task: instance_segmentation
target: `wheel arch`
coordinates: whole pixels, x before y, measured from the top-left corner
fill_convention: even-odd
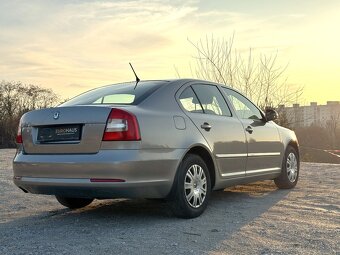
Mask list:
[[[211,180],[211,189],[213,189],[215,185],[216,181],[216,165],[212,156],[210,152],[205,146],[201,145],[194,145],[186,151],[185,156],[184,154],[183,159],[186,155],[190,154],[194,154],[200,156],[204,161],[207,165],[209,172]]]
[[[293,147],[296,151],[299,157],[300,157],[299,145],[297,141],[295,140],[291,140],[287,143],[286,150],[289,146]]]
[[[298,141],[293,139],[289,139],[291,140],[288,140],[285,146],[285,148],[283,154],[282,161],[282,165],[284,164],[286,152],[289,147],[293,147],[296,150],[298,158],[298,165],[300,168],[300,154]]]

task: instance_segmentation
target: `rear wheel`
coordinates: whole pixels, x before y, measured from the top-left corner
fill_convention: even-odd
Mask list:
[[[295,148],[289,146],[286,151],[282,166],[282,170],[280,176],[273,180],[278,188],[283,189],[289,189],[295,187],[298,181],[299,173],[299,157],[297,152]]]
[[[171,198],[171,203],[172,209],[175,215],[182,218],[192,218],[197,217],[203,213],[207,206],[210,197],[211,189],[210,177],[208,169],[205,163],[199,156],[192,154],[188,154],[183,160],[179,167],[174,184],[173,194]]]
[[[93,200],[94,199],[80,198],[73,198],[60,196],[56,196],[56,198],[60,204],[71,209],[76,209],[84,207],[90,204]]]

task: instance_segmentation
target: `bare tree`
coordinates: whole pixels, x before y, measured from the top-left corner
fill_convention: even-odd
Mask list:
[[[43,88],[39,86],[30,84],[25,85],[20,82],[15,82],[1,81],[0,84],[0,147],[11,147],[15,145],[15,139],[18,123],[22,114],[26,112],[31,110],[44,108],[53,106],[59,101],[59,97],[50,89]]]
[[[234,46],[234,34],[228,40],[224,38],[216,38],[212,35],[211,37],[206,37],[195,42],[188,39],[189,43],[196,49],[196,56],[194,56],[196,66],[192,70],[192,74],[198,78],[212,81],[230,86],[242,92],[250,99],[258,104],[261,108],[272,107],[276,107],[281,104],[286,104],[296,102],[302,94],[303,88],[301,87],[295,88],[287,83],[287,79],[284,75],[288,65],[282,66],[278,66],[278,52],[270,55],[262,54],[255,58],[253,53],[253,49],[250,48],[248,54],[241,54]]]

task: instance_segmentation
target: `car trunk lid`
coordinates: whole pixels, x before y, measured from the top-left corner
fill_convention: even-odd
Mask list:
[[[50,154],[95,153],[99,151],[107,119],[112,108],[108,106],[73,106],[71,107],[61,107],[51,108],[33,111],[25,114],[22,119],[22,136],[24,151],[28,154]]]

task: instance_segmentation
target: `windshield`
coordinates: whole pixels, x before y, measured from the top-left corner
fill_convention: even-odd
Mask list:
[[[115,84],[106,86],[91,90],[73,98],[66,102],[60,105],[61,106],[87,105],[110,104],[136,105],[137,105],[164,84],[168,81],[142,81],[140,81],[135,89],[136,82],[132,82],[120,84]]]

